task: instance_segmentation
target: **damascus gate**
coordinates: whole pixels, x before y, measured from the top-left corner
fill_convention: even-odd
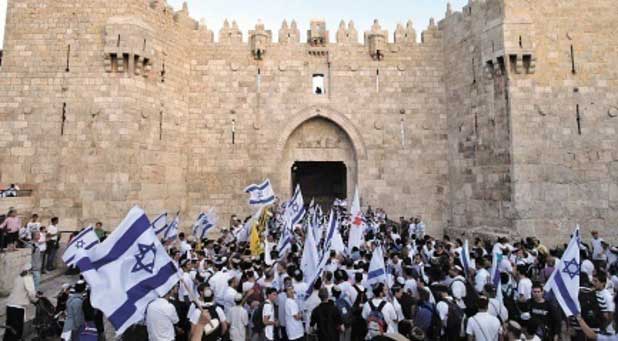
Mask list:
[[[283,20],[280,27],[266,27],[257,20],[254,29],[242,33],[233,19],[216,28],[193,19],[186,5],[176,11],[163,0],[9,0],[0,75],[0,183],[17,183],[27,194],[22,214],[36,210],[43,218],[59,215],[67,226],[84,226],[100,219],[107,226],[116,225],[132,204],[138,203],[152,215],[180,210],[184,229],[204,207],[214,207],[223,222],[233,213],[243,216],[250,213],[243,187],[269,177],[278,196],[286,199],[299,183],[306,199],[328,204],[336,198],[350,197],[358,185],[362,206],[383,207],[392,218],[422,215],[430,233],[476,233],[519,236],[538,235],[551,244],[565,238],[577,222],[587,231],[596,228],[615,242],[618,219],[618,37],[616,0],[578,1],[550,0],[470,0],[460,13],[446,7],[444,16],[422,27],[405,19],[390,32],[377,21],[364,23]]]

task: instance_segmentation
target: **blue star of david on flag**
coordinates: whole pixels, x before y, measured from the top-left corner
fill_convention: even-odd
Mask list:
[[[83,240],[80,240],[76,242],[76,248],[78,249],[82,249],[84,247],[85,243]]]
[[[154,243],[148,245],[139,243],[138,246],[139,250],[137,254],[134,255],[136,262],[131,271],[133,273],[144,270],[152,274],[154,269],[156,257],[156,247]],[[152,253],[152,257],[147,257],[149,253]],[[146,261],[150,260],[150,262]]]
[[[574,257],[573,259],[565,261],[564,265],[563,272],[569,275],[571,279],[577,277],[580,273],[579,265],[576,259]]]

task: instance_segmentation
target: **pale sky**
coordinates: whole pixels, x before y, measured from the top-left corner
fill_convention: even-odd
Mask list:
[[[311,18],[320,18],[326,20],[327,28],[330,32],[330,40],[335,41],[335,36],[340,20],[353,20],[361,40],[362,32],[369,29],[374,19],[378,19],[383,28],[389,30],[390,40],[398,22],[405,24],[409,18],[413,20],[415,28],[418,34],[428,26],[430,16],[439,21],[444,17],[447,0],[315,0],[188,0],[190,16],[197,20],[204,18],[209,29],[215,31],[215,38],[225,19],[236,20],[246,40],[248,30],[253,28],[258,19],[262,19],[267,29],[272,30],[274,40],[284,18],[297,21],[303,42]],[[4,27],[6,15],[7,0],[0,0],[0,47],[4,40]],[[460,10],[463,5],[467,4],[468,0],[450,0],[453,6],[453,10]],[[181,8],[183,0],[167,0],[170,5],[177,9]]]

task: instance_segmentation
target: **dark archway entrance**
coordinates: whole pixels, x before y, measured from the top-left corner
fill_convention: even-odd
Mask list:
[[[313,199],[325,209],[330,208],[335,198],[346,198],[347,194],[347,170],[344,162],[319,162],[315,161],[307,162],[302,162],[298,161],[293,164],[291,171],[292,181],[292,192],[298,183],[302,190],[304,202],[307,204]]]

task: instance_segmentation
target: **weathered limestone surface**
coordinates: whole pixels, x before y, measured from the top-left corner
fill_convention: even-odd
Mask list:
[[[31,262],[31,254],[30,250],[20,249],[18,251],[12,252],[0,253],[0,297],[9,295],[14,285],[14,280],[22,271],[25,265]]]
[[[241,188],[269,176],[278,194],[286,197],[291,191],[290,167],[294,161],[344,161],[348,170],[348,193],[359,183],[364,203],[384,206],[392,217],[422,214],[432,234],[444,231],[543,236],[550,242],[562,241],[575,224],[609,233],[618,221],[618,76],[618,42],[614,25],[618,18],[613,0],[577,1],[473,0],[460,12],[447,11],[446,18],[418,33],[411,21],[389,33],[376,21],[363,32],[352,21],[331,27],[319,20],[310,22],[306,42],[300,42],[300,26],[294,21],[284,21],[280,28],[268,28],[260,23],[246,35],[230,20],[217,33],[190,18],[187,6],[176,12],[162,0],[9,0],[3,63],[0,76],[0,183],[24,183],[33,189],[32,206],[44,217],[58,215],[77,227],[100,219],[108,226],[118,223],[132,203],[140,203],[150,214],[181,209],[185,227],[205,205],[215,207],[220,217],[249,212]],[[313,95],[312,78],[316,73],[324,76],[323,94]],[[272,29],[279,30],[278,42],[272,40]]]

